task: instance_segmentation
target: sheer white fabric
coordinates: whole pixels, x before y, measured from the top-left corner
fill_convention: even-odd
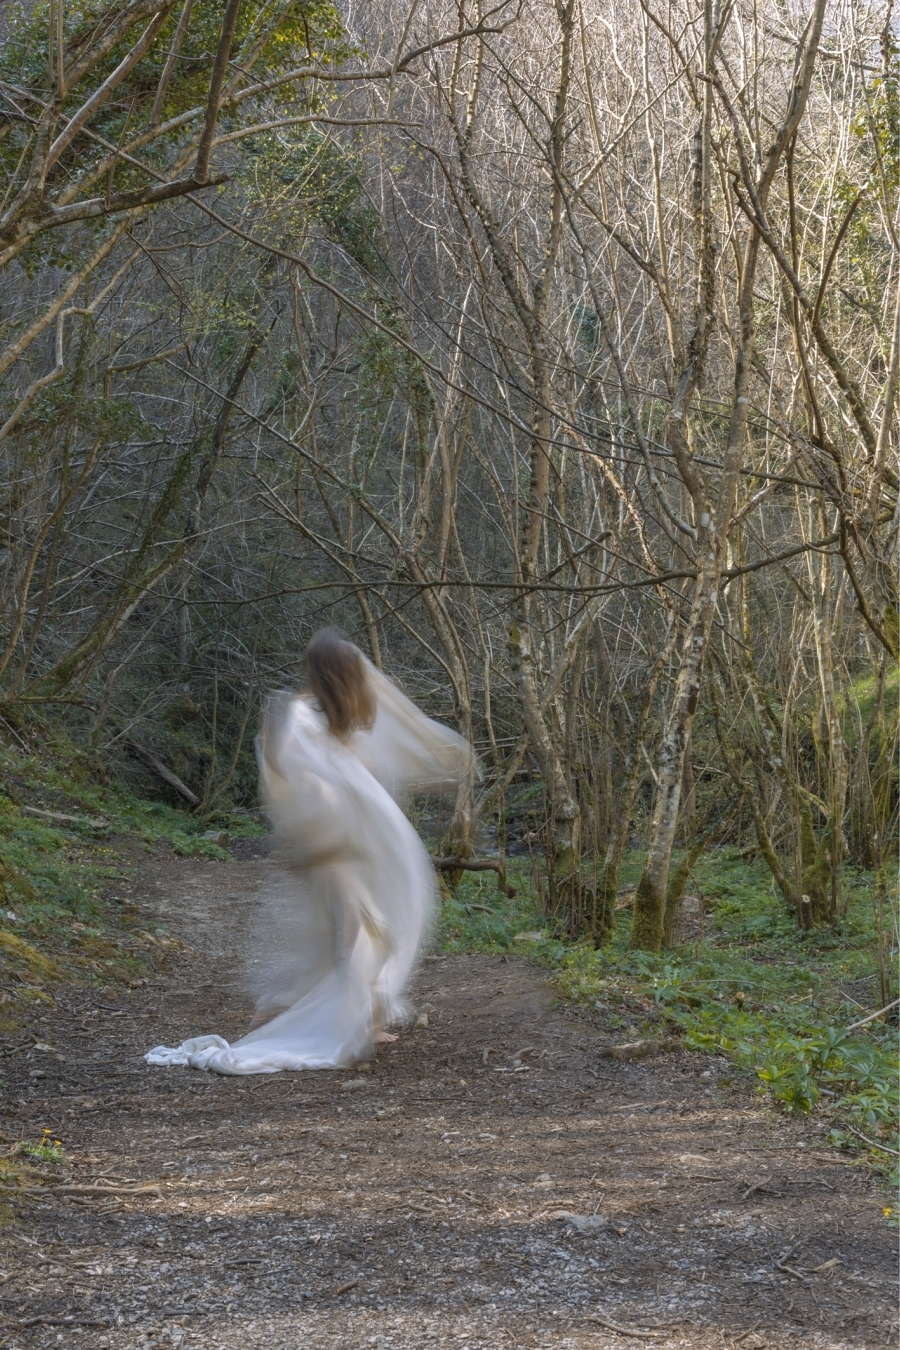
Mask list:
[[[405,1015],[404,991],[432,916],[436,886],[430,857],[398,803],[408,791],[451,787],[473,772],[472,750],[454,731],[426,717],[390,681],[366,663],[378,704],[374,726],[342,742],[332,735],[316,703],[305,697],[276,696],[270,704],[258,745],[261,793],[296,888],[292,948],[271,976],[256,1013],[272,1018],[231,1045],[219,1036],[200,1036],[173,1048],[157,1047],[144,1057],[153,1065],[185,1065],[232,1075],[346,1066],[369,1054],[376,1031]]]

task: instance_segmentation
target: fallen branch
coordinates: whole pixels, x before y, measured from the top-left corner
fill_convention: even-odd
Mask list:
[[[799,1250],[799,1244],[794,1245],[785,1250],[775,1262],[776,1268],[789,1274],[805,1284],[810,1283],[805,1275],[792,1266],[787,1264],[788,1260]]]
[[[884,1144],[873,1141],[849,1124],[845,1127],[853,1134],[871,1147],[875,1148],[887,1153],[900,1157],[898,1150],[891,1148]]]
[[[101,818],[93,819],[86,817],[45,810],[24,805],[21,809],[22,814],[29,817],[66,825],[73,824],[87,826],[95,830],[105,830],[109,828],[109,822]]]
[[[806,1276],[794,1267],[782,1262],[777,1262],[777,1268],[793,1276],[805,1284],[808,1284],[809,1282]]]
[[[42,1189],[59,1194],[108,1195],[133,1195],[144,1194],[152,1191],[158,1194],[162,1194],[159,1184],[150,1183],[145,1185],[108,1185],[63,1184]]]
[[[875,1012],[846,1028],[846,1033],[854,1031],[866,1025],[896,1008],[900,1003],[900,997],[883,1008]]]
[[[110,1323],[108,1319],[79,1318],[70,1315],[57,1317],[47,1316],[39,1316],[10,1323],[3,1324],[14,1329],[25,1329],[37,1326],[109,1327]]]
[[[14,1183],[0,1182],[0,1189],[14,1191],[19,1194],[40,1195],[81,1195],[95,1197],[126,1195],[132,1196],[153,1193],[163,1196],[159,1184],[126,1187],[120,1186],[105,1186],[66,1184],[51,1186],[21,1186]]]
[[[451,857],[438,857],[432,856],[431,860],[436,870],[443,871],[465,870],[470,871],[494,871],[498,877],[498,887],[511,899],[517,892],[507,885],[505,862],[497,859],[490,859],[476,860],[471,858]]]
[[[610,1320],[598,1314],[588,1314],[584,1320],[599,1324],[624,1336],[638,1338],[643,1337],[660,1338],[668,1335],[666,1331],[657,1329],[625,1327]]]
[[[754,1194],[758,1192],[764,1192],[775,1195],[781,1195],[781,1192],[773,1191],[767,1184],[768,1178],[764,1178],[750,1185],[740,1198],[743,1200],[747,1200]]]
[[[828,1260],[813,1268],[804,1268],[806,1274],[821,1274],[834,1270],[839,1266],[844,1264],[843,1258],[836,1257]]]
[[[129,750],[139,758],[159,777],[176,791],[193,806],[199,806],[199,799],[187,785],[170,770],[150,751],[133,740],[127,739],[125,744]]]
[[[643,1058],[655,1053],[675,1051],[681,1048],[680,1043],[676,1037],[667,1037],[662,1039],[644,1039],[615,1046],[610,1046],[600,1049],[598,1053],[600,1057],[620,1060],[631,1061]]]

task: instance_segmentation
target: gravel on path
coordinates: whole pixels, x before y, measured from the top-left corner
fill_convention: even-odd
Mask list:
[[[10,1200],[15,1220],[0,1231],[0,1348],[184,1346],[185,1350],[354,1350],[358,1347],[553,1350],[682,1350],[876,1350],[896,1343],[895,1242],[883,1219],[880,1185],[821,1144],[812,1125],[779,1118],[743,1083],[731,1083],[725,1063],[669,1049],[634,1064],[602,1056],[613,1036],[598,1014],[555,1006],[541,972],[519,958],[485,955],[425,958],[412,993],[421,1017],[369,1064],[353,1070],[238,1078],[146,1066],[141,1054],[153,1045],[213,1031],[234,1039],[247,1024],[260,897],[280,883],[273,860],[245,855],[229,863],[153,858],[133,880],[129,902],[189,945],[143,988],[70,989],[24,1047],[4,1060],[10,1097],[1,1130],[7,1139],[36,1138],[48,1126],[63,1140],[67,1162],[53,1186]]]

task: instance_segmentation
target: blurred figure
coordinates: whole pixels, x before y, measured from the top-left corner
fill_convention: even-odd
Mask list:
[[[306,650],[309,686],[300,694],[280,693],[269,698],[257,747],[262,797],[296,888],[295,945],[269,979],[248,1033],[231,1046],[219,1036],[198,1037],[173,1050],[158,1046],[145,1057],[150,1064],[181,1064],[234,1075],[349,1065],[368,1055],[385,1027],[406,1014],[403,994],[433,911],[437,883],[428,854],[399,804],[410,790],[435,790],[453,787],[475,767],[471,749],[456,733],[426,717],[337,630],[322,630]]]

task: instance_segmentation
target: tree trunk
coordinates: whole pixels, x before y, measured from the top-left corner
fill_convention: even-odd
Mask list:
[[[658,950],[662,947],[668,876],[678,820],[685,748],[698,701],[704,657],[713,618],[720,571],[720,551],[713,546],[697,581],[691,612],[683,639],[683,653],[672,702],[666,721],[657,769],[658,782],[651,828],[651,839],[646,863],[636,891],[631,936],[631,948]],[[729,517],[731,504],[729,499],[727,511]]]
[[[675,632],[673,624],[666,644],[653,663],[643,694],[642,703],[635,721],[625,758],[626,776],[617,794],[617,824],[608,848],[596,891],[594,914],[590,935],[595,946],[599,947],[607,940],[612,930],[621,864],[628,842],[641,772],[641,748],[645,739],[658,683],[671,654]]]
[[[681,665],[663,736],[649,852],[635,896],[631,947],[658,951],[662,943],[667,882],[678,818],[685,748],[698,701],[704,656],[712,626],[746,438],[750,380],[755,334],[755,282],[760,250],[760,235],[754,226],[748,232],[743,251],[737,309],[740,331],[734,358],[734,383],[729,426],[715,510],[703,514],[697,523],[698,572],[690,615],[684,631]],[[771,142],[752,189],[759,212],[764,212],[773,180],[805,112],[826,10],[826,0],[816,0],[796,61],[794,79],[784,119]],[[693,465],[678,466],[686,483],[691,486]],[[677,457],[681,448],[675,442],[672,447]]]

